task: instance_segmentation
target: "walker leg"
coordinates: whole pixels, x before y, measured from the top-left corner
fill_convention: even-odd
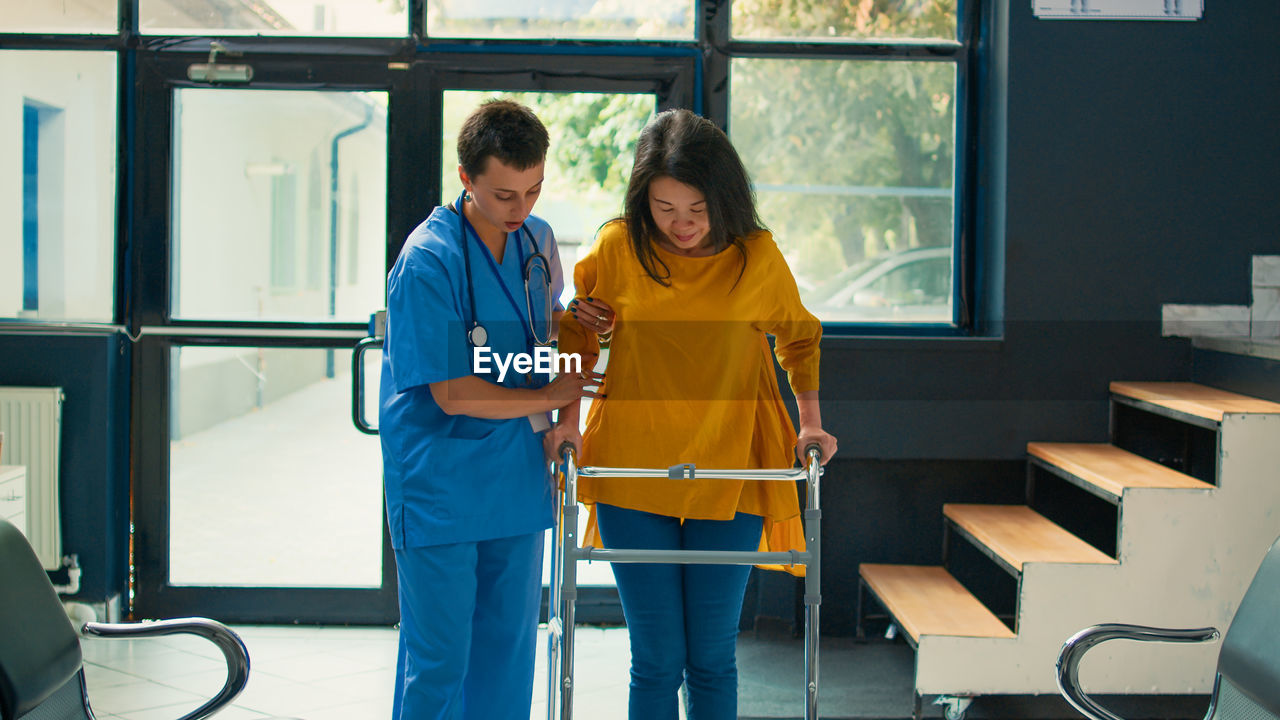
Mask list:
[[[818,720],[819,670],[819,643],[821,591],[821,510],[816,507],[816,490],[811,486],[810,491],[814,496],[810,503],[811,507],[804,512],[807,549],[811,557],[806,567],[805,582],[806,638],[805,643],[806,665],[806,720]]]
[[[819,632],[819,607],[817,603],[806,606],[806,639],[805,643],[806,665],[806,720],[818,720],[819,665],[818,660]]]
[[[560,712],[560,720],[572,720],[573,716],[572,704],[573,700],[573,671],[574,653],[573,649],[574,617],[574,610],[572,604],[568,604],[564,615],[564,641],[562,651],[562,659],[560,677],[559,676],[561,701]]]
[[[556,692],[559,666],[559,636],[558,623],[549,618],[547,641],[547,656],[548,660],[547,667],[547,720],[558,720],[557,712],[559,708],[559,698]]]
[[[562,505],[561,600],[561,627],[562,637],[560,670],[558,679],[561,702],[559,720],[572,720],[575,614],[576,592],[576,566],[578,547],[577,525],[578,521],[578,509],[576,497],[567,497]]]
[[[558,692],[560,665],[560,648],[563,637],[561,619],[561,566],[563,555],[559,509],[558,504],[556,523],[552,530],[551,555],[550,563],[551,575],[548,591],[547,632],[547,687],[546,692],[547,720],[558,720],[559,696]],[[562,500],[562,490],[557,499]]]

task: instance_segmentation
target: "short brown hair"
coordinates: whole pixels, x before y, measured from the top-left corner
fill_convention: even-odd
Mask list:
[[[545,161],[549,143],[548,132],[536,115],[527,107],[511,100],[492,99],[483,103],[466,118],[458,134],[457,151],[459,163],[468,176],[473,178],[483,173],[490,155],[518,170],[524,170]]]

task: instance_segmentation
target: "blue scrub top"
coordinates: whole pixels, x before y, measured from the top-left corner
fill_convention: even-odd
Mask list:
[[[460,217],[447,207],[439,207],[410,234],[388,278],[388,306],[381,375],[379,429],[383,458],[387,510],[393,548],[404,548],[486,540],[536,532],[552,526],[553,485],[540,440],[525,417],[498,421],[443,413],[431,394],[428,384],[472,374],[472,349],[466,338],[473,317],[487,329],[489,350],[494,354],[529,353],[523,259],[533,253],[528,232],[510,232],[498,274],[488,249],[473,234],[467,237],[476,308],[471,308],[461,242]],[[553,303],[557,310],[564,280],[554,236],[547,222],[531,215],[525,224],[550,265]],[[530,285],[539,336],[545,336],[545,286],[537,272]],[[538,387],[550,381],[548,373],[528,378],[511,369],[501,383],[509,387]],[[496,364],[492,364],[486,379],[498,383]]]

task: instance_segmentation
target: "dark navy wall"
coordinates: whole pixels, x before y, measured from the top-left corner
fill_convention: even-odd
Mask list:
[[[1106,384],[1113,379],[1187,379],[1191,354],[1186,340],[1159,338],[1160,305],[1167,302],[1248,304],[1251,255],[1280,252],[1280,207],[1273,190],[1280,185],[1280,137],[1274,121],[1280,110],[1280,5],[1270,0],[1242,0],[1227,6],[1211,4],[1201,22],[1047,21],[1032,18],[1030,2],[1008,2],[1004,237],[993,240],[1003,267],[1003,339],[996,341],[865,341],[830,338],[824,342],[823,411],[847,455],[877,458],[1019,458],[1026,440],[1099,438],[1106,430]],[[985,217],[984,228],[998,228],[999,218]],[[983,160],[994,168],[1002,163],[998,157]]]
[[[1280,5],[1266,0],[1209,5],[1204,20],[1192,23],[1144,22],[1048,22],[1031,19],[1028,3],[1014,3],[1011,12],[1008,291],[1010,317],[1031,319],[1138,320],[1154,318],[1162,302],[1246,304],[1249,300],[1250,255],[1277,250],[1275,228],[1280,212],[1271,189],[1280,178],[1280,138],[1273,119],[1280,106],[1280,52],[1273,38],[1280,26]]]
[[[1280,403],[1280,360],[1266,357],[1254,357],[1210,350],[1196,350],[1193,355],[1192,368],[1192,381]]]
[[[1280,375],[1273,364],[1243,363],[1201,352],[1194,364],[1188,340],[1159,337],[1162,303],[1248,304],[1251,255],[1280,253],[1280,207],[1273,188],[1280,187],[1280,42],[1280,3],[1268,0],[1209,3],[1199,22],[1047,21],[1032,18],[1030,1],[1014,0],[998,11],[988,78],[1007,83],[1006,115],[1001,119],[999,93],[987,101],[981,230],[979,277],[989,279],[982,307],[1001,337],[960,341],[827,338],[823,346],[822,400],[825,425],[840,438],[841,456],[831,463],[825,482],[824,630],[843,633],[850,630],[858,562],[939,562],[942,503],[980,497],[1015,499],[1023,492],[1020,465],[1028,441],[1105,441],[1108,421],[1107,384],[1114,379],[1183,380],[1194,379],[1261,395],[1280,396]]]
[[[129,424],[129,347],[121,334],[108,333],[49,336],[35,335],[0,335],[0,386],[59,386],[63,388],[60,489],[63,554],[77,554],[82,568],[81,591],[75,598],[89,602],[103,602],[117,595],[127,599],[128,566],[129,492],[128,432]],[[66,573],[54,573],[53,580],[65,584]]]

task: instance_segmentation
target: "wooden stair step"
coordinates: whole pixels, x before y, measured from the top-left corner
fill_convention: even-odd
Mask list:
[[[1226,413],[1280,413],[1280,403],[1273,402],[1189,382],[1139,382],[1118,381],[1110,383],[1110,390],[1113,394],[1141,401],[1180,413],[1219,422]]]
[[[942,567],[880,564],[859,564],[859,574],[914,644],[924,635],[942,635],[971,637],[1014,638],[1014,634],[1008,627]]]
[[[944,517],[972,539],[980,548],[988,551],[1013,572],[1021,573],[1024,562],[1047,562],[1117,564],[1115,560],[1028,507],[1021,505],[949,504],[943,506]]]
[[[1100,443],[1055,443],[1033,442],[1026,446],[1030,455],[1066,472],[1083,482],[1095,487],[1113,499],[1119,499],[1126,488],[1210,489],[1214,486],[1110,444]]]

